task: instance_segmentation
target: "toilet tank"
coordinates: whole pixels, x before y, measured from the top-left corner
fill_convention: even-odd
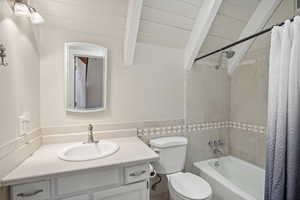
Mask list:
[[[187,143],[187,139],[184,137],[173,136],[175,137],[164,137],[153,139],[150,140],[150,145],[153,150],[159,154],[160,158],[160,160],[153,163],[153,165],[158,174],[169,174],[179,172],[183,170],[184,168],[186,156]]]

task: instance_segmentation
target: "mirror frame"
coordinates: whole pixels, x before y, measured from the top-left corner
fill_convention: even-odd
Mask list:
[[[94,44],[83,42],[65,42],[64,47],[64,56],[65,84],[65,109],[67,112],[80,113],[85,113],[96,112],[105,111],[107,108],[107,63],[108,49],[102,46],[101,46]],[[69,72],[69,68],[70,48],[70,47],[75,46],[81,47],[80,46],[86,47],[101,48],[103,51],[105,56],[104,60],[103,79],[103,107],[96,108],[92,109],[81,109],[69,108],[68,105],[68,86],[70,79]],[[79,55],[84,55],[88,56],[87,53],[83,53]],[[96,55],[89,55],[92,56],[98,56]],[[79,50],[82,51],[86,51],[84,50]]]

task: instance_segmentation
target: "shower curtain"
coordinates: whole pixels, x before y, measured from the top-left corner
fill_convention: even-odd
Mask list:
[[[79,57],[75,57],[76,65],[75,85],[75,91],[76,89],[75,96],[76,108],[78,109],[82,109],[86,108],[86,82],[87,66]]]
[[[294,22],[286,21],[282,27],[274,27],[272,31],[271,40],[270,58],[269,81],[268,114],[268,138],[265,193],[265,200],[296,200],[300,199],[300,126],[299,128],[300,120],[300,89],[299,91],[300,78],[300,17],[295,17]]]

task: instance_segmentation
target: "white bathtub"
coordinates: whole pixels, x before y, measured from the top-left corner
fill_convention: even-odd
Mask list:
[[[213,200],[264,200],[264,181],[265,171],[262,169],[254,165],[247,162],[231,156],[219,158],[220,167],[215,167],[215,163],[217,159],[208,160],[194,163],[194,166],[199,169],[201,177],[208,181],[211,186],[213,190]]]

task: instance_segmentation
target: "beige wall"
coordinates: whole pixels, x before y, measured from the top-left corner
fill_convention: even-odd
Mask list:
[[[46,127],[65,126],[77,124],[85,124],[93,122],[104,123],[109,123],[145,121],[153,121],[183,119],[183,99],[184,71],[182,65],[182,58],[183,54],[182,50],[137,43],[134,66],[125,66],[123,59],[123,39],[117,39],[97,34],[95,35],[61,29],[57,29],[53,27],[43,27],[40,32],[41,40],[41,69],[40,74],[41,90],[41,126]],[[64,105],[65,96],[64,85],[64,41],[77,41],[94,43],[108,48],[108,109],[103,112],[79,114],[77,113],[66,113]]]
[[[0,118],[0,179],[30,155],[40,144],[40,139],[34,140],[39,134],[38,129],[40,125],[39,114],[39,63],[38,34],[37,29],[33,26],[28,18],[18,17],[14,16],[6,0],[0,0],[0,42],[6,46],[7,50],[9,66],[5,68],[0,67],[0,89],[1,93],[0,106],[1,113]],[[30,135],[24,138],[19,138],[19,116],[25,112],[30,112],[31,116],[31,121],[25,129]],[[8,198],[7,188],[0,188],[0,199],[4,200]]]
[[[12,15],[12,11],[5,0],[0,0],[0,43],[3,43],[7,48],[9,66],[5,68],[0,68],[0,88],[2,92],[0,103],[0,107],[1,113],[6,113],[0,115],[0,145],[16,138],[19,132],[19,122],[18,117],[24,112],[30,112],[31,114],[32,121],[29,125],[28,130],[34,129],[39,127],[39,60],[38,37],[38,32],[32,25],[28,18],[20,17],[16,17]]]

